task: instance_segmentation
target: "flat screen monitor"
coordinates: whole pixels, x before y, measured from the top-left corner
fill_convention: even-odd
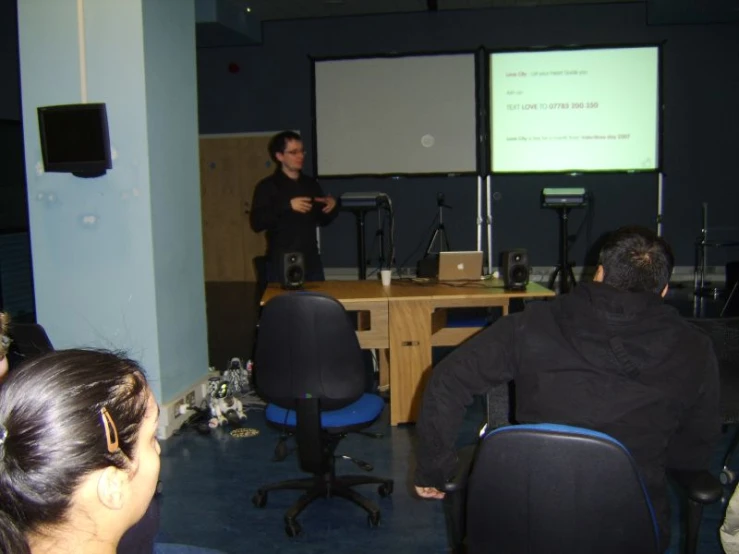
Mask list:
[[[38,113],[41,147],[45,171],[71,173],[80,177],[94,177],[103,175],[112,165],[106,107],[105,103],[90,103],[39,107]]]

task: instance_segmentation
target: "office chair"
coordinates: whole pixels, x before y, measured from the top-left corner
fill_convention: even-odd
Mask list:
[[[689,318],[690,323],[707,334],[711,338],[719,365],[720,384],[721,388],[720,410],[724,427],[735,426],[733,437],[724,457],[720,480],[725,486],[734,483],[737,479],[736,472],[730,469],[731,458],[739,443],[739,398],[739,316],[729,318]]]
[[[260,256],[255,256],[252,260],[252,264],[257,281],[257,292],[256,290],[257,298],[257,305],[258,307],[265,290],[268,285],[268,258],[265,254]]]
[[[467,495],[476,484],[471,481],[474,467],[485,467],[489,462],[479,465],[480,453],[487,443],[484,439],[477,444],[466,446],[459,450],[456,476],[445,486],[447,493],[443,502],[450,547],[454,554],[487,552],[467,545],[466,537],[469,527],[476,522],[467,519],[467,513],[474,514],[480,511],[478,506],[473,505]],[[544,451],[542,446],[530,446],[534,441],[527,437],[529,450],[521,461],[520,471],[539,471],[538,464],[548,466],[544,473],[553,471],[551,459],[563,466],[564,476],[556,476],[555,481],[561,483],[573,478],[573,469],[580,470],[583,463],[585,472],[595,472],[595,476],[588,476],[595,488],[589,496],[607,498],[611,495],[610,488],[621,488],[618,479],[592,481],[599,476],[616,475],[589,462],[607,451],[601,444],[599,454],[588,454],[581,460],[576,455],[579,451],[568,444],[568,437],[556,435],[555,439],[562,440],[556,444],[564,450],[556,453]],[[718,480],[707,471],[688,471],[668,470],[668,476],[684,495],[687,502],[685,513],[685,532],[684,553],[696,554],[703,506],[718,501],[722,495],[722,487]],[[510,419],[512,394],[507,383],[493,388],[486,394],[487,408],[486,439],[498,431],[532,428],[539,429],[542,436],[547,430],[547,424],[521,425],[511,425]],[[527,506],[521,504],[521,499],[516,499],[520,510],[519,517],[533,521],[540,517],[546,520],[551,517],[541,510],[537,499],[533,499],[535,511],[529,512]],[[589,434],[603,441],[611,441],[610,450],[617,453],[616,444],[631,459],[629,452],[608,435],[589,430],[572,427],[579,434]],[[558,517],[570,517],[576,522],[580,516],[565,512],[562,502],[554,496],[554,510]],[[565,526],[549,526],[545,529],[561,532],[563,537],[571,536]],[[502,511],[514,509],[512,504],[501,503]],[[582,524],[582,520],[574,525],[592,530],[593,525]],[[593,550],[603,554],[607,552],[598,542],[599,546]],[[607,537],[601,530],[595,530],[596,537]],[[578,480],[578,490],[587,494],[583,489],[582,480]],[[569,553],[579,552],[575,549],[561,548]],[[555,429],[562,429],[568,426],[549,425]],[[519,552],[515,549],[495,551],[496,552]],[[626,465],[622,455],[622,469],[626,472]],[[656,543],[649,542],[648,547],[656,549]],[[534,554],[537,550],[522,550],[528,554]],[[548,439],[547,448],[554,444],[554,440]],[[581,449],[586,442],[575,441]],[[528,485],[524,489],[530,498],[530,489]],[[632,474],[630,487],[635,491]],[[526,469],[526,463],[532,463],[532,469]],[[555,492],[560,495],[568,492],[564,490]],[[616,550],[613,552],[632,552],[629,550]],[[569,456],[575,456],[574,460],[568,462]],[[507,453],[504,462],[510,463]],[[645,550],[634,550],[635,554]],[[545,547],[541,552],[548,552]],[[582,552],[589,552],[586,547]]]
[[[11,326],[9,330],[9,335],[12,340],[8,356],[9,364],[11,369],[23,362],[37,356],[54,350],[53,346],[44,328],[40,324],[32,323],[17,323],[11,322]]]
[[[295,434],[300,468],[314,476],[307,478],[279,482],[261,487],[251,499],[256,507],[265,507],[270,490],[304,490],[304,494],[284,514],[285,529],[288,536],[298,535],[302,530],[296,519],[303,510],[316,499],[337,496],[350,500],[368,512],[368,521],[371,526],[379,525],[380,509],[351,488],[363,484],[377,484],[379,496],[386,497],[393,493],[393,480],[363,475],[337,476],[335,471],[336,449],[339,442],[347,433],[361,430],[372,424],[382,412],[385,403],[379,396],[365,393],[365,370],[360,347],[353,325],[342,305],[332,297],[308,292],[292,292],[275,297],[263,307],[254,362],[256,392],[268,402],[265,413],[268,423],[282,431]],[[344,456],[339,456],[354,462],[368,472],[373,468],[370,464]]]
[[[534,424],[500,427],[487,434],[480,443],[467,484],[466,520],[467,551],[472,554],[486,553],[529,554],[560,552],[571,554],[624,554],[655,554],[659,552],[657,526],[649,499],[631,455],[622,445],[607,435],[581,428],[561,425]]]

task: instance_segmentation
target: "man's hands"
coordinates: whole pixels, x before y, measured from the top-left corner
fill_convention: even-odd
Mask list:
[[[427,499],[433,499],[440,500],[445,497],[445,493],[440,491],[433,487],[423,487],[415,486],[415,490],[419,497]]]
[[[336,200],[331,196],[324,197],[317,197],[313,200],[322,203],[326,205],[322,208],[322,213],[329,213],[335,208],[336,204]]]
[[[292,210],[299,213],[307,213],[311,211],[313,206],[313,202],[323,203],[322,213],[330,213],[336,206],[336,201],[332,196],[320,197],[316,197],[312,201],[310,197],[301,196],[299,197],[292,198],[290,202]]]
[[[308,213],[312,208],[312,202],[310,197],[301,196],[301,197],[292,198],[290,202],[292,210],[301,213]]]

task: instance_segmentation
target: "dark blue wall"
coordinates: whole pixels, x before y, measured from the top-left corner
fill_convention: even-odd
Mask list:
[[[0,160],[0,233],[27,230],[28,226],[23,140],[20,110],[20,80],[18,56],[18,35],[16,1],[11,1],[0,2]]]
[[[665,188],[664,229],[666,238],[674,245],[680,265],[693,265],[693,242],[700,229],[700,203],[709,202],[711,226],[734,226],[739,202],[735,163],[739,117],[739,25],[647,26],[646,3],[612,4],[463,11],[265,23],[263,45],[249,47],[200,49],[198,55],[200,119],[201,133],[267,131],[293,127],[304,131],[307,147],[311,150],[312,100],[310,56],[346,56],[384,53],[540,46],[663,43],[664,155]],[[655,225],[657,188],[655,175],[590,175],[577,177],[520,175],[495,178],[493,189],[501,194],[494,206],[494,240],[496,253],[511,247],[528,247],[533,266],[557,263],[557,214],[539,208],[539,193],[546,186],[582,186],[592,191],[596,202],[590,226],[584,210],[574,211],[569,232],[574,233],[582,222],[582,232],[572,253],[578,264],[583,262],[586,246],[602,232],[627,222]],[[400,263],[431,235],[427,228],[436,212],[436,192],[444,192],[453,210],[444,215],[453,249],[475,248],[475,180],[468,178],[420,178],[395,181],[372,179],[323,181],[324,188],[336,195],[345,191],[380,190],[390,193],[397,211],[397,259]],[[323,235],[324,259],[328,266],[352,266],[355,260],[353,217],[344,213]],[[231,61],[242,67],[238,74],[227,71]],[[719,253],[710,262],[720,264],[727,253]],[[368,225],[368,245],[375,229]]]
[[[3,0],[0,5],[0,120],[20,120],[20,87],[18,55],[17,0]]]

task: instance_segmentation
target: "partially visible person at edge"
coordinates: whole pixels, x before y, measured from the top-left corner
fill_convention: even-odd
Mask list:
[[[273,174],[259,182],[255,190],[250,215],[251,228],[256,232],[266,231],[267,249],[267,281],[272,282],[280,281],[281,258],[285,253],[300,252],[305,260],[305,281],[319,281],[326,280],[316,238],[316,227],[328,225],[338,216],[337,201],[331,196],[325,194],[316,180],[302,173],[305,157],[303,143],[299,134],[291,131],[282,131],[270,140],[268,150],[277,167]]]
[[[516,420],[520,423],[554,423],[574,425],[606,433],[623,443],[634,457],[647,487],[659,527],[661,549],[669,546],[670,516],[664,469],[705,470],[720,431],[718,366],[710,338],[695,328],[663,301],[675,260],[668,244],[648,228],[626,227],[612,233],[601,250],[596,274],[593,283],[582,283],[572,291],[547,302],[528,303],[524,311],[504,317],[455,350],[433,369],[424,393],[417,428],[418,437],[416,491],[423,498],[443,498],[443,485],[454,473],[456,460],[455,441],[466,408],[476,395],[483,395],[493,386],[516,380]]]
[[[159,477],[159,444],[156,437],[159,409],[141,369],[136,362],[111,352],[88,350],[64,350],[38,355],[13,368],[0,390],[0,554],[90,553],[143,554],[223,554],[215,550],[183,544],[155,542],[159,525],[159,503],[153,497]],[[0,337],[8,337],[8,317],[0,313]]]
[[[0,384],[2,384],[7,376],[9,369],[8,354],[11,341],[8,332],[10,320],[9,316],[5,312],[0,312]]]
[[[43,354],[14,369],[0,388],[0,550],[9,554],[48,553],[113,554],[123,534],[143,516],[155,492],[160,466],[157,437],[158,407],[141,368],[133,361],[105,351],[67,350]]]

